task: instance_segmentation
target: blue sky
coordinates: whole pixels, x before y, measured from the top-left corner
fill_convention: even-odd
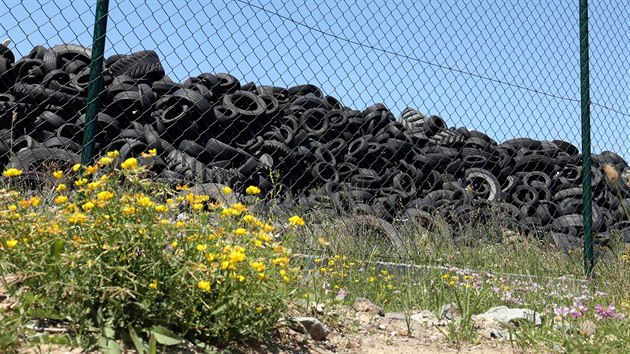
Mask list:
[[[499,142],[514,137],[529,137],[537,139],[564,139],[580,147],[580,92],[578,0],[518,1],[304,1],[235,0],[191,1],[110,1],[106,56],[152,48],[158,52],[169,75],[178,82],[203,72],[228,72],[241,80],[287,87],[302,83],[313,83],[348,106],[359,109],[376,102],[385,103],[397,117],[406,106],[442,116],[450,126],[463,126],[485,132]],[[630,159],[630,3],[616,0],[589,1],[593,152],[612,150]],[[84,1],[6,0],[0,4],[0,37],[11,38],[17,56],[25,55],[36,44],[51,46],[62,43],[77,43],[90,46],[95,6]]]

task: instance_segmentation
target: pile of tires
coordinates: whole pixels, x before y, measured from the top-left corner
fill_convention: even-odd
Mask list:
[[[279,198],[291,199],[298,198],[308,205],[323,207],[342,215],[370,214],[387,221],[402,217],[426,224],[436,212],[458,225],[499,215],[510,227],[527,232],[552,232],[565,243],[577,243],[582,230],[581,155],[577,148],[566,141],[539,141],[527,138],[513,139],[499,143],[480,131],[450,127],[441,117],[425,115],[411,108],[406,108],[398,119],[385,105],[375,104],[361,110],[349,108],[314,85],[306,84],[289,88],[243,83],[230,74],[201,74],[176,84],[167,76],[156,53],[150,50],[108,57],[103,71],[104,83],[97,120],[96,150],[100,154],[113,150],[120,151],[120,161],[155,148],[160,154],[146,162],[159,180],[171,183],[220,183],[242,188],[255,184],[264,191],[281,191]],[[68,44],[47,48],[38,46],[17,61],[10,48],[0,46],[0,168],[16,167],[36,176],[39,163],[52,159],[68,164],[77,162],[82,145],[91,50],[78,45]],[[630,188],[620,180],[612,181],[601,173],[604,164],[610,164],[620,172],[628,168],[627,162],[611,151],[593,155],[592,182],[594,194],[593,228],[603,240],[613,229],[630,236],[630,224],[624,212],[630,209]]]

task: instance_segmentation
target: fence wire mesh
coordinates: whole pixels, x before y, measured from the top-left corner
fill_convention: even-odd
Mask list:
[[[310,214],[312,223],[327,223],[324,235],[313,230],[302,244],[310,252],[330,241],[342,248],[351,243],[385,242],[386,255],[399,259],[413,258],[426,243],[422,229],[443,235],[461,245],[479,240],[479,231],[470,225],[491,221],[496,226],[484,232],[499,240],[527,234],[562,249],[580,245],[582,237],[579,12],[572,2],[522,2],[477,4],[472,2],[285,2],[236,0],[204,2],[112,2],[109,8],[102,90],[95,138],[97,157],[114,150],[119,151],[118,164],[133,156],[151,166],[155,179],[169,184],[201,184],[204,193],[220,198],[220,187],[227,184],[243,195],[250,185],[262,189],[259,211],[272,210],[276,215]],[[41,166],[52,159],[69,168],[81,159],[95,6],[84,2],[39,1],[8,1],[0,5],[0,32],[12,42],[0,48],[0,161],[2,169],[19,168],[37,186],[49,171]],[[626,172],[630,80],[627,5],[596,1],[590,8],[593,161],[593,228],[598,246],[610,243],[614,234],[629,240],[630,229],[625,212],[630,195]],[[609,162],[621,175],[615,182],[606,177],[602,167]],[[158,156],[141,157],[154,148]]]

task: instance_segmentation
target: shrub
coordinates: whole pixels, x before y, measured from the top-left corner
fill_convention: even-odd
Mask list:
[[[276,238],[274,227],[249,213],[246,204],[220,205],[205,195],[192,195],[183,187],[178,191],[160,186],[146,178],[146,170],[134,160],[122,162],[122,170],[112,167],[114,158],[104,158],[99,165],[66,172],[56,171],[54,175],[59,184],[50,193],[49,202],[42,202],[43,196],[27,196],[11,187],[12,172],[4,178],[8,188],[0,190],[0,276],[12,273],[20,279],[8,288],[21,297],[33,316],[70,320],[75,332],[82,334],[95,327],[112,339],[130,336],[138,340],[137,333],[168,333],[204,342],[223,343],[263,337],[276,327],[279,319],[284,313],[290,286],[298,273],[289,266],[289,252]],[[72,179],[62,184],[62,175]]]

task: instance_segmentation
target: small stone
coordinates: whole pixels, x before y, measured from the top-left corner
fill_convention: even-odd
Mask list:
[[[542,324],[542,320],[539,314],[529,309],[509,308],[505,306],[498,306],[490,309],[484,313],[472,317],[475,321],[483,319],[500,323],[513,324],[517,325],[519,321],[524,320],[529,321],[538,326]]]
[[[442,306],[439,311],[441,319],[445,319],[451,321],[460,316],[460,312],[458,307],[455,305],[449,303]]]
[[[411,320],[418,322],[426,322],[429,320],[435,320],[436,318],[435,314],[431,311],[427,310],[424,310],[419,313],[410,316]]]
[[[315,310],[315,312],[319,314],[323,314],[325,309],[325,304],[319,303],[313,303],[311,306],[311,308]]]
[[[385,314],[384,310],[380,307],[374,304],[369,300],[365,298],[360,298],[360,297],[355,300],[354,306],[353,306],[356,311],[361,312],[373,312],[377,313],[381,317],[385,315]]]
[[[386,328],[387,327],[383,324],[379,324],[381,325],[378,325],[378,329],[381,330],[385,330]]]
[[[580,325],[580,329],[579,333],[583,336],[591,337],[596,331],[596,324],[590,320],[586,320]]]
[[[316,318],[312,317],[297,317],[289,322],[289,327],[294,330],[301,333],[308,333],[312,339],[318,341],[326,339],[326,338],[330,332],[326,325],[324,324]]]
[[[398,312],[386,312],[384,316],[385,319],[405,321],[407,317],[404,313]]]

